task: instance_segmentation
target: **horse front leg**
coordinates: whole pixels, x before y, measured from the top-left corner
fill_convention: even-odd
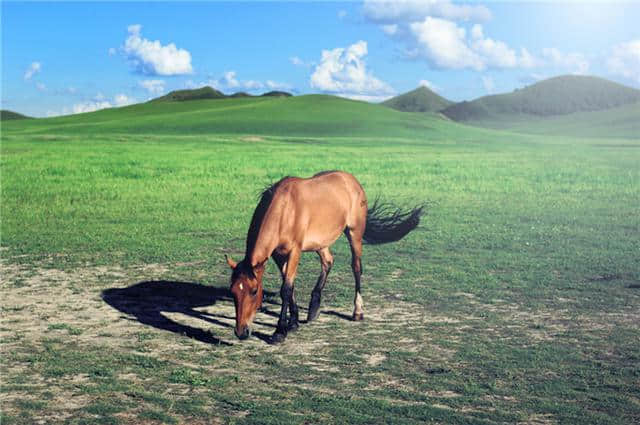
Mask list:
[[[294,282],[300,257],[300,250],[295,250],[290,253],[283,272],[283,281],[280,293],[282,302],[280,315],[275,333],[273,334],[271,342],[277,344],[284,341],[292,324],[295,323],[297,329],[298,315],[298,309],[293,295],[294,291]],[[287,311],[291,308],[291,319],[293,322],[287,322]]]

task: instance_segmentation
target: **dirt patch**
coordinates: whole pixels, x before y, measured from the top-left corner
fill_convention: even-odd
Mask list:
[[[373,367],[380,365],[387,358],[385,354],[379,353],[373,353],[375,354],[366,355],[365,358],[366,364]]]

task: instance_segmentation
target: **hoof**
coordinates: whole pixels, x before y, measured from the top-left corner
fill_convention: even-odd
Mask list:
[[[353,313],[352,320],[355,321],[362,321],[364,318],[364,313]]]
[[[307,318],[307,322],[311,322],[318,318],[319,314],[319,306],[318,308],[312,309],[309,310]]]
[[[287,328],[287,331],[290,332],[294,332],[298,330],[299,326],[298,321],[291,323],[290,322]]]
[[[271,338],[271,344],[276,345],[281,343],[285,341],[286,337],[286,334],[284,334],[276,332],[276,333],[273,334]]]

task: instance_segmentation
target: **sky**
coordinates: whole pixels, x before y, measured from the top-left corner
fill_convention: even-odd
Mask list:
[[[256,94],[278,89],[296,94],[323,93],[376,102],[424,85],[453,101],[469,100],[489,94],[507,92],[557,75],[572,74],[595,75],[640,89],[640,1],[487,1],[421,0],[307,1],[285,2],[18,2],[1,1],[1,107],[36,117],[64,115],[146,101],[174,90],[208,85],[229,94],[241,91]]]

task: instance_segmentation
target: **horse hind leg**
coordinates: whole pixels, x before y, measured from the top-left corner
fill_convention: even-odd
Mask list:
[[[362,249],[362,233],[354,231],[354,229],[347,228],[345,233],[350,244],[352,255],[352,270],[354,275],[355,283],[354,311],[352,317],[353,321],[360,321],[364,319],[363,302],[361,294],[361,285],[362,265],[361,261]]]
[[[321,294],[326,282],[327,277],[333,264],[333,257],[328,247],[320,250],[316,251],[320,259],[322,269],[311,295],[308,312],[307,322],[311,322],[317,318],[319,314],[319,310],[321,299]]]

